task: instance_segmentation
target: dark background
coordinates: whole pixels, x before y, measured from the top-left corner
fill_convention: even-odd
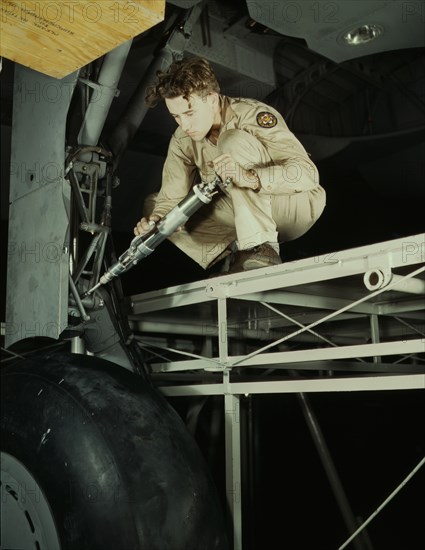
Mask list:
[[[255,97],[277,108],[318,165],[322,185],[327,191],[327,208],[311,231],[296,241],[280,246],[284,262],[424,232],[425,177],[424,162],[424,44],[410,38],[401,15],[389,28],[387,45],[383,51],[362,51],[358,58],[334,59],[313,48],[308,35],[343,28],[346,22],[321,20],[303,36],[292,36],[278,31],[283,23],[276,15],[269,25],[251,20],[245,1],[210,1],[204,19],[210,28],[212,42],[208,47],[195,42],[185,55],[206,54],[215,68],[224,94]],[[269,395],[243,398],[241,420],[244,435],[252,421],[252,435],[244,437],[244,550],[306,549],[325,550],[337,548],[348,536],[295,395]],[[393,391],[310,395],[310,401],[320,423],[355,516],[366,519],[425,455],[423,391]],[[127,248],[132,236],[132,228],[141,215],[144,197],[160,187],[162,165],[174,125],[162,104],[146,116],[119,167],[120,185],[114,192],[113,239],[118,254]],[[423,468],[367,528],[370,543],[366,550],[417,550],[425,544]],[[155,253],[121,278],[126,296],[204,278],[205,272],[167,241]],[[120,84],[121,93],[115,102],[104,131],[104,140],[113,131],[171,18],[193,2],[167,2],[166,22],[136,38]],[[223,448],[222,398],[209,398],[202,409],[195,435],[212,470],[224,503],[225,499]],[[4,59],[1,76],[2,188],[2,246],[6,257],[8,182],[13,75],[13,64]],[[253,55],[254,70],[242,70],[231,61],[230,49],[217,59],[217,36],[221,32],[257,52],[272,52],[274,84],[254,77],[256,60]],[[346,2],[358,6],[358,18],[350,17],[353,24],[369,22],[368,15],[383,2]],[[191,402],[174,398],[173,403],[184,419]],[[424,2],[409,2],[410,6],[423,23]],[[327,9],[335,5],[343,12],[343,2],[319,3]],[[217,438],[210,435],[213,421],[220,425]],[[2,262],[2,278],[4,282],[7,262]],[[400,48],[400,35],[406,39]],[[306,3],[291,2],[305,8]]]

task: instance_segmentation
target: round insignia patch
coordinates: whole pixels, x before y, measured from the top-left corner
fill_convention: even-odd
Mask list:
[[[266,128],[271,128],[277,125],[277,117],[273,114],[270,112],[263,111],[263,112],[258,113],[256,119],[259,126]]]

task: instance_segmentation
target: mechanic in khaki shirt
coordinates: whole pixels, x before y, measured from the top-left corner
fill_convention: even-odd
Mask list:
[[[166,73],[159,73],[157,83],[150,88],[146,100],[153,107],[162,97],[178,126],[171,140],[163,171],[162,185],[160,192],[145,199],[145,216],[134,229],[136,236],[150,230],[149,221],[157,222],[187,195],[193,185],[201,180],[211,181],[217,173],[222,179],[231,178],[232,182],[223,194],[216,196],[210,204],[203,207],[179,230],[169,238],[173,243],[205,269],[231,253],[230,273],[281,264],[278,243],[296,239],[308,231],[320,216],[325,206],[325,191],[319,184],[318,171],[301,144],[289,130],[283,118],[277,111],[261,102],[251,99],[232,98],[220,95],[218,82],[208,62],[199,58],[190,58],[173,64]]]

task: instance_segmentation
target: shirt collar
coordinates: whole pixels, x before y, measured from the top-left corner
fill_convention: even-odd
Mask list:
[[[223,126],[225,126],[236,116],[231,106],[231,100],[232,99],[227,96],[221,95],[219,96],[220,100],[220,105],[222,121]]]

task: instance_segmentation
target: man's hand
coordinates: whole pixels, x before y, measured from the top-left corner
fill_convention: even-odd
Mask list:
[[[157,215],[152,215],[148,218],[144,217],[139,221],[134,229],[134,233],[137,237],[137,235],[143,235],[152,229],[152,227],[160,221],[161,217]],[[174,232],[179,232],[184,228],[180,225]]]
[[[137,223],[136,227],[134,227],[134,233],[137,237],[137,235],[142,235],[146,233],[152,229],[153,225],[154,225],[159,222],[161,218],[157,215],[152,215],[148,218],[144,217]]]
[[[233,184],[241,188],[255,189],[257,187],[258,177],[251,171],[245,169],[228,154],[224,154],[217,157],[211,162],[209,164],[224,182],[228,178],[232,179]]]

